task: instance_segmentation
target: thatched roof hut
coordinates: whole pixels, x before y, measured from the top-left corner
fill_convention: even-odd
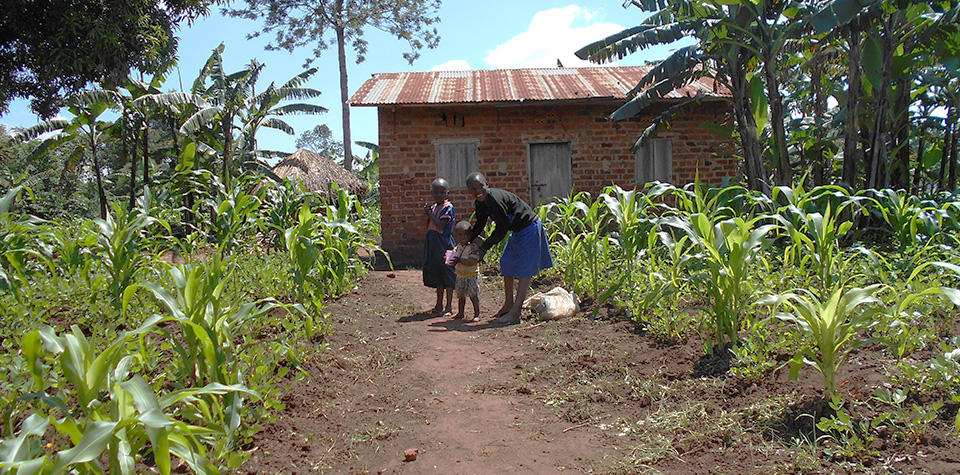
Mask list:
[[[364,197],[368,191],[367,187],[356,175],[329,159],[306,149],[300,149],[275,165],[272,170],[279,178],[288,178],[292,181],[300,180],[308,190],[323,195],[327,193],[329,183],[335,183],[342,189],[360,198]]]

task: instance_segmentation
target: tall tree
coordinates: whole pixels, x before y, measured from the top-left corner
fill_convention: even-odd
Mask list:
[[[275,42],[267,45],[268,50],[284,49],[290,51],[300,46],[314,45],[313,56],[305,62],[304,67],[309,67],[314,57],[320,56],[322,52],[332,45],[336,46],[340,76],[340,93],[342,116],[344,168],[351,170],[353,158],[351,144],[350,119],[346,49],[348,43],[352,44],[358,64],[364,60],[368,45],[363,36],[365,27],[373,27],[408,42],[410,50],[402,55],[412,64],[419,56],[422,47],[433,48],[440,42],[436,29],[429,26],[440,20],[436,15],[442,0],[244,0],[246,7],[224,10],[231,16],[252,19],[264,19],[263,30],[250,36],[255,37],[261,34],[275,34]]]
[[[0,10],[0,113],[5,112],[12,98],[31,98],[31,110],[44,117],[51,117],[56,113],[63,98],[77,93],[90,83],[99,83],[108,87],[119,84],[132,69],[150,73],[165,70],[175,59],[177,40],[173,33],[181,21],[194,19],[207,13],[210,0],[6,0]]]
[[[310,130],[303,132],[297,140],[295,144],[298,149],[308,149],[322,156],[329,158],[342,157],[343,151],[343,144],[332,139],[332,133],[328,126],[324,124],[319,124]]]

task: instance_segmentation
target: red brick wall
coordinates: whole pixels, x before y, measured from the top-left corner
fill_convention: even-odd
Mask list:
[[[436,142],[477,141],[479,171],[485,174],[490,186],[510,190],[529,202],[528,143],[542,141],[569,141],[571,145],[573,187],[575,192],[586,191],[596,197],[607,185],[616,184],[625,188],[634,186],[634,156],[629,149],[652,119],[663,111],[657,107],[641,117],[619,122],[608,121],[604,118],[621,104],[611,103],[552,105],[539,104],[500,106],[487,105],[436,107],[379,107],[380,182],[383,248],[390,253],[395,265],[419,265],[425,226],[422,214],[422,203],[430,201],[429,186],[437,173]],[[723,178],[736,176],[738,163],[733,154],[735,144],[699,127],[702,122],[724,123],[728,117],[721,103],[707,103],[672,123],[670,130],[662,131],[657,138],[672,138],[674,184],[681,185],[692,182],[698,170],[701,182],[719,184]],[[464,190],[455,189],[449,193],[459,219],[468,218],[473,211],[473,201]]]

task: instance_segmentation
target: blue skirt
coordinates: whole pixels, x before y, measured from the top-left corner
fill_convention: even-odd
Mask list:
[[[431,288],[439,288],[454,289],[456,281],[456,276],[454,268],[445,264],[444,254],[448,250],[453,249],[454,244],[452,236],[442,234],[434,230],[429,230],[427,233],[423,250],[422,265],[423,281],[424,285]]]
[[[500,261],[501,275],[519,278],[536,276],[541,270],[553,267],[553,264],[545,231],[539,219],[519,232],[512,233],[505,246]]]

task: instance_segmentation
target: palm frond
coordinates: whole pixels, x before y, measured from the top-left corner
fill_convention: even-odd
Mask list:
[[[180,133],[187,135],[192,135],[204,126],[212,123],[214,118],[216,118],[220,111],[218,107],[204,107],[190,116],[180,128]]]
[[[222,55],[226,43],[222,43],[213,50],[211,55],[207,60],[201,69],[191,89],[195,94],[204,90],[204,84],[208,78],[212,78],[215,84],[222,88],[223,82]]]
[[[280,116],[283,115],[308,114],[320,114],[328,112],[328,109],[322,106],[304,103],[294,103],[276,107],[267,111],[267,114]]]
[[[282,120],[274,118],[267,118],[260,123],[260,126],[273,129],[282,131],[289,135],[294,135],[295,131],[292,126]]]
[[[71,121],[64,119],[50,119],[25,129],[13,136],[14,140],[22,142],[28,141],[50,132],[58,131],[68,127],[73,123]]]
[[[288,87],[284,86],[275,90],[275,92],[281,99],[298,100],[303,100],[318,97],[322,94],[320,90],[312,88],[292,87]]]
[[[668,9],[672,4],[671,0],[626,0],[624,3],[624,8],[628,5],[632,5],[644,11],[655,11]]]
[[[171,106],[189,104],[202,108],[209,105],[203,97],[192,93],[176,92],[168,92],[166,93],[150,94],[137,98],[132,101],[135,107],[141,107],[145,105],[167,108]]]
[[[356,144],[369,150],[377,152],[379,151],[379,145],[374,143],[363,141],[355,141]]]
[[[254,156],[260,159],[266,159],[279,158],[283,159],[288,157],[292,154],[289,152],[275,150],[259,149],[254,151]],[[273,173],[271,168],[270,172]]]
[[[924,40],[928,41],[936,35],[946,31],[951,31],[956,32],[957,28],[960,23],[960,3],[954,3],[950,8],[937,15],[936,19],[933,23],[933,27],[927,29],[927,31],[924,35]]]
[[[678,22],[674,12],[670,10],[661,10],[652,14],[641,22],[642,25],[663,26]]]
[[[94,89],[80,92],[69,99],[69,104],[81,107],[87,107],[96,105],[105,106],[111,109],[118,109],[121,101],[121,95],[115,91],[104,89]]]
[[[688,112],[693,108],[701,104],[701,97],[697,97],[671,106],[651,121],[651,123],[631,147],[631,152],[635,153],[639,148],[644,146],[651,139],[655,138],[659,132],[669,130],[670,125],[674,118]]]
[[[27,158],[27,162],[31,162],[39,158],[49,150],[54,149],[67,142],[76,138],[76,136],[62,133],[58,133],[43,140],[30,154]]]
[[[825,33],[847,24],[863,10],[878,2],[880,0],[833,0],[828,2],[816,13],[812,16],[810,20],[814,27],[817,34]]]
[[[680,23],[675,23],[663,26],[649,25],[640,25],[585,47],[575,53],[579,57],[598,63],[603,63],[621,59],[630,54],[657,45],[672,43],[686,36],[690,31]]]
[[[283,85],[283,88],[295,88],[299,87],[307,81],[312,76],[318,71],[318,68],[314,67],[302,72],[292,78]]]
[[[657,83],[630,100],[611,114],[608,118],[611,120],[618,121],[632,117],[638,114],[645,108],[664,99],[666,95],[678,88],[675,83],[669,79],[666,79]]]
[[[627,95],[630,99],[636,97],[648,86],[668,80],[672,81],[676,88],[682,87],[691,81],[702,64],[704,56],[698,45],[692,45],[679,49],[647,73]]]

